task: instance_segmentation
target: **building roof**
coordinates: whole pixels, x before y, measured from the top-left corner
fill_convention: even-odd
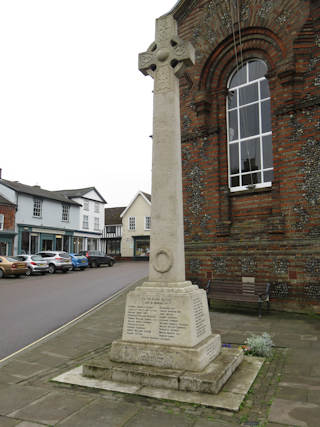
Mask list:
[[[106,208],[105,211],[105,225],[118,225],[122,224],[121,213],[127,208],[125,207],[115,207],[113,208]]]
[[[134,202],[137,198],[140,195],[150,206],[151,204],[151,195],[147,193],[140,191],[138,191],[132,200],[129,204],[121,214],[121,218],[122,218]]]
[[[8,200],[4,197],[1,194],[0,196],[0,205],[9,205],[16,206],[15,204]]]
[[[58,193],[58,192],[46,190],[37,185],[33,186],[23,184],[17,181],[11,181],[0,179],[0,183],[13,190],[19,193],[30,195],[36,197],[48,199],[58,201],[69,204],[77,206],[82,206],[79,204],[69,199],[62,194]]]
[[[100,197],[103,202],[103,203],[107,203],[105,200],[97,190],[95,187],[86,187],[88,188],[72,189],[58,190],[55,192],[63,194],[67,197],[70,198],[83,197],[88,193],[91,191],[95,191],[99,197]]]
[[[150,203],[151,201],[151,194],[146,193],[141,191],[140,193],[144,195],[149,201]]]

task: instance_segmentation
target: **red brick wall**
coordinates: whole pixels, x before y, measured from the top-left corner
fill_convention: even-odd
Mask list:
[[[271,96],[274,180],[271,188],[250,190],[234,193],[229,192],[228,181],[226,111],[226,91],[228,78],[236,66],[234,43],[235,37],[239,56],[239,22],[236,14],[233,34],[228,2],[217,0],[188,1],[176,14],[180,36],[195,45],[197,62],[180,81],[185,234],[187,277],[203,286],[209,278],[239,278],[249,276],[273,283],[273,306],[288,310],[309,311],[320,311],[320,113],[320,1],[305,0],[271,1],[242,1],[240,13],[241,39],[243,59],[261,58],[267,65]]]
[[[15,215],[16,209],[14,206],[6,205],[0,205],[0,214],[3,214],[4,216],[4,230],[14,230],[15,228]]]

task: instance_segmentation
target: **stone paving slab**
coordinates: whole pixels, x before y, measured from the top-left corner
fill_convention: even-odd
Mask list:
[[[99,427],[114,426],[131,425],[126,423],[140,410],[133,404],[125,403],[121,404],[121,411],[118,403],[106,400],[101,398],[94,401],[60,423],[58,424],[65,427]]]
[[[271,407],[270,413],[269,420],[291,426],[308,427],[315,427],[319,426],[320,412],[320,406],[312,403],[295,401],[291,401],[283,399],[275,399]]]
[[[22,408],[8,414],[9,417],[23,419],[29,421],[52,425],[57,423],[89,403],[94,399],[90,396],[81,396],[77,394],[75,395],[70,392],[53,392],[36,400]]]
[[[49,393],[48,391],[39,387],[35,387],[14,385],[0,385],[0,415],[6,415],[27,405],[37,399]]]

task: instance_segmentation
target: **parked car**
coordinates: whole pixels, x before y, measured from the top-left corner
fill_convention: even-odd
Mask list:
[[[27,263],[22,261],[19,261],[12,257],[6,256],[0,256],[0,279],[4,277],[12,275],[19,276],[25,276],[28,270]]]
[[[43,275],[49,272],[49,266],[47,260],[38,255],[22,254],[20,254],[14,257],[14,258],[20,261],[23,261],[27,263],[28,270],[26,274],[28,277],[32,274],[39,273],[43,274]]]
[[[107,265],[111,267],[113,266],[115,262],[114,258],[100,251],[94,250],[91,250],[87,251],[80,251],[79,254],[84,255],[87,257],[89,264],[90,267],[98,267],[101,265]]]
[[[71,270],[72,270],[72,263],[71,258],[68,253],[61,251],[41,251],[36,254],[44,258],[47,262],[49,266],[49,273],[53,274],[57,271],[63,271],[61,272],[66,273]]]
[[[78,268],[83,271],[84,269],[88,267],[89,264],[88,261],[87,257],[83,255],[72,253],[68,254],[70,255],[73,267],[73,271],[74,270]]]

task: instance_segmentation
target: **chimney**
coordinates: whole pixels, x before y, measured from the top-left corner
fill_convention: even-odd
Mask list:
[[[2,179],[2,168],[0,168],[0,179]]]

